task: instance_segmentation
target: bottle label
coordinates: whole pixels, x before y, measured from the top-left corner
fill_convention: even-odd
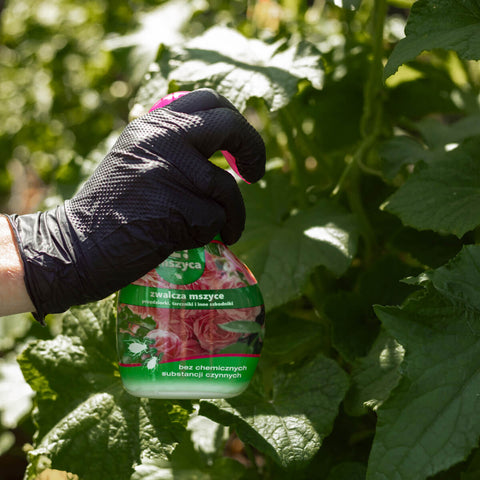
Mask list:
[[[181,398],[198,398],[198,392],[202,392],[201,397],[221,395],[225,397],[246,387],[255,369],[263,343],[265,310],[262,297],[257,283],[251,272],[220,242],[214,241],[205,247],[174,253],[158,266],[143,277],[120,291],[118,298],[117,333],[117,348],[119,356],[119,367],[123,383],[131,393],[141,396],[158,396],[162,398],[171,398],[183,391]],[[191,391],[193,396],[189,397],[185,390]]]
[[[262,305],[263,301],[260,291],[257,285],[251,285],[244,287],[233,289],[211,290],[186,290],[162,288],[135,285],[131,284],[120,291],[119,298],[119,303],[141,306],[172,309],[192,309],[196,310],[213,309],[221,309],[244,308],[258,306]]]
[[[119,364],[123,382],[131,391],[142,392],[146,396],[153,395],[161,388],[162,396],[170,397],[181,391],[184,397],[198,398],[198,392],[203,392],[201,396],[206,397],[215,392],[227,397],[233,393],[238,394],[247,387],[256,367],[260,355],[225,355],[211,356],[207,358],[192,358],[173,362],[152,364],[151,369],[146,369],[140,364]],[[185,394],[191,391],[191,395]],[[172,391],[172,395],[167,394]]]

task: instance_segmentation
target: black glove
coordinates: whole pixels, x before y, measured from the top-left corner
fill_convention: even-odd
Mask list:
[[[25,281],[27,290],[36,309],[35,318],[41,322],[46,314],[65,311],[71,306],[101,299],[136,280],[158,265],[174,251],[206,245],[218,232],[228,245],[238,240],[244,228],[245,208],[235,179],[227,172],[209,162],[208,158],[217,150],[227,150],[236,157],[239,172],[247,182],[255,182],[263,176],[265,167],[265,148],[261,137],[228,100],[208,89],[192,92],[133,121],[125,129],[110,152],[78,193],[70,200],[50,211],[20,216],[12,215],[9,219],[16,235],[25,270]]]

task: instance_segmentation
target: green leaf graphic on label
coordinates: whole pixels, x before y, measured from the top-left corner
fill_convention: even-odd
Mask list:
[[[180,285],[186,285],[197,281],[203,274],[205,267],[205,255],[204,248],[198,248],[178,251],[173,253],[156,268],[157,273],[165,280],[173,284]]]
[[[239,320],[221,324],[217,326],[226,331],[234,332],[239,333],[245,333],[250,334],[259,333],[262,331],[262,327],[259,323],[251,321],[246,321]]]

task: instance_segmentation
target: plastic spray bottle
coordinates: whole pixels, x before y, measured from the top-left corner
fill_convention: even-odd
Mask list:
[[[217,238],[203,247],[175,252],[154,269],[119,292],[117,312],[117,346],[120,374],[125,389],[134,396],[157,398],[192,399],[199,398],[228,398],[239,394],[247,388],[258,362],[263,341],[265,312],[261,293],[256,280],[248,268]],[[160,100],[151,109],[161,108],[187,92],[176,92]],[[227,152],[222,152],[233,170],[238,174],[234,157]]]

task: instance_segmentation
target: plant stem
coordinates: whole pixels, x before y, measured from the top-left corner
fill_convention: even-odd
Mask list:
[[[387,0],[374,0],[374,6],[372,16],[372,23],[373,27],[372,36],[372,60],[369,67],[368,76],[365,88],[365,92],[364,109],[361,121],[361,133],[364,138],[372,134],[378,134],[381,132],[383,113],[383,95],[384,91],[383,76],[383,38],[384,26],[387,10]]]
[[[349,187],[346,190],[347,199],[351,210],[355,215],[359,223],[360,232],[365,244],[365,253],[364,258],[368,264],[373,257],[377,248],[377,242],[375,233],[363,204],[359,179],[361,172],[357,163],[352,162],[353,166],[353,170],[350,176],[351,180]]]
[[[359,166],[364,171],[366,167],[364,165],[363,160],[374,145],[377,140],[377,135],[369,135],[368,137],[364,138],[358,147],[353,156],[346,159],[347,166],[345,168],[331,195],[333,197],[339,194],[355,166]]]
[[[374,0],[374,8],[372,14],[372,22],[373,26],[372,39],[372,59],[369,69],[364,94],[364,108],[360,122],[360,128],[362,139],[353,155],[352,160],[348,161],[346,166],[337,184],[330,195],[335,196],[340,193],[355,163],[366,173],[380,175],[380,173],[368,167],[365,161],[370,151],[382,133],[384,87],[383,82],[383,36],[384,24],[387,8],[387,4],[386,0]]]
[[[305,205],[308,203],[305,198],[306,190],[308,185],[305,166],[305,156],[298,146],[293,133],[294,131],[298,132],[301,127],[293,116],[292,116],[287,107],[279,111],[279,117],[285,134],[287,138],[289,153],[290,151],[290,168],[292,172],[294,182],[300,190],[300,201]]]
[[[244,444],[244,451],[247,457],[251,463],[253,468],[257,470],[258,470],[258,468],[255,457],[254,453],[251,446],[249,444],[245,443]]]
[[[383,72],[383,38],[384,26],[387,10],[387,0],[374,0],[372,16],[372,60],[369,67],[364,93],[364,107],[360,124],[360,130],[362,139],[352,157],[346,159],[346,167],[331,194],[332,198],[336,196],[345,188],[350,207],[357,216],[361,224],[362,235],[365,241],[367,259],[371,254],[375,244],[375,236],[363,204],[360,191],[361,171],[369,174],[380,175],[380,172],[368,167],[366,161],[371,150],[375,145],[382,134],[383,126],[383,99],[384,95]]]

